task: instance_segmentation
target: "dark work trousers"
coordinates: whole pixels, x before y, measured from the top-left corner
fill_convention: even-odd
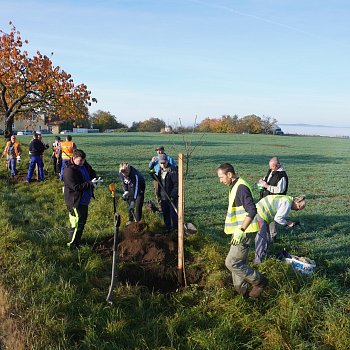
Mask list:
[[[157,205],[160,212],[161,210],[161,199],[159,195],[158,196],[159,189],[159,185],[158,181],[154,180],[153,183],[154,191],[157,202]]]
[[[54,173],[57,174],[55,173],[60,173],[61,168],[62,164],[60,163],[62,163],[62,159],[61,158],[57,158],[54,154],[53,156],[53,165]]]
[[[163,200],[162,198],[161,202],[161,206],[163,214],[164,221],[166,229],[166,230],[177,229],[178,227],[178,216],[171,204],[169,200]],[[173,202],[176,208],[177,208],[177,203]]]
[[[134,211],[135,219],[136,221],[140,221],[142,218],[142,211],[144,200],[144,191],[140,191],[137,196],[137,197],[135,201],[135,207]],[[134,221],[134,219],[132,210],[129,209],[129,221]],[[130,204],[131,200],[130,202],[129,200],[129,206]]]
[[[88,214],[88,206],[86,205],[79,205],[78,207],[73,209],[73,211],[69,213],[69,220],[70,218],[71,228],[68,237],[69,242],[66,244],[71,248],[75,248],[79,246],[81,241],[81,237],[87,220]]]

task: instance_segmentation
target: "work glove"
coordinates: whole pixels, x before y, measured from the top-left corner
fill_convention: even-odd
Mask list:
[[[21,162],[21,158],[19,154],[16,158],[17,163],[20,163]]]
[[[135,201],[131,201],[129,204],[129,208],[128,206],[129,210],[134,210],[135,208]]]
[[[297,222],[290,221],[284,226],[288,229],[290,229],[300,224],[301,223]]]
[[[150,175],[155,181],[156,177],[155,170],[154,169],[150,169],[149,172]]]
[[[97,178],[93,178],[91,181],[91,182],[94,187],[95,189],[97,185],[97,184],[103,182],[103,178],[102,180],[100,176],[97,180]]]
[[[232,236],[231,242],[229,242],[233,245],[237,245],[240,244],[241,241],[246,237],[246,233],[244,231],[243,232],[239,226],[238,228],[236,228]]]
[[[126,201],[128,199],[129,193],[128,191],[125,191],[122,196],[122,199]]]

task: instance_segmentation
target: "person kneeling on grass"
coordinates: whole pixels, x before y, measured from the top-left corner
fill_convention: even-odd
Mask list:
[[[258,214],[259,230],[255,240],[255,264],[260,264],[267,256],[270,243],[270,229],[269,224],[274,221],[287,228],[291,228],[296,225],[296,222],[288,221],[285,219],[291,210],[299,211],[305,208],[305,197],[303,196],[294,197],[283,195],[268,195],[260,200],[256,205]]]
[[[79,248],[81,238],[88,215],[88,208],[91,198],[94,198],[94,189],[99,181],[96,177],[96,173],[86,161],[86,154],[81,150],[73,150],[73,156],[67,165],[64,169],[64,197],[69,213],[69,218],[71,226],[71,229],[68,236],[69,241],[66,245],[72,250]]]

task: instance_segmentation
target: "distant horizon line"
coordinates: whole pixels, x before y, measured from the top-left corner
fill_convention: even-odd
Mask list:
[[[278,123],[279,126],[306,126],[317,127],[334,128],[350,128],[350,126],[337,126],[321,125],[317,124],[299,123]]]

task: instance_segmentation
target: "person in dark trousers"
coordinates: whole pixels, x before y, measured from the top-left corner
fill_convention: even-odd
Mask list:
[[[64,199],[69,212],[69,217],[71,228],[69,233],[67,246],[72,250],[80,247],[81,239],[88,215],[88,207],[92,198],[94,198],[94,194],[93,191],[99,181],[96,178],[96,173],[86,161],[86,154],[81,150],[76,149],[73,153],[72,157],[64,170]]]
[[[232,165],[228,163],[223,163],[217,169],[217,173],[220,183],[229,186],[229,203],[225,223],[225,233],[232,236],[230,250],[226,258],[225,263],[226,267],[230,270],[232,275],[233,285],[236,291],[245,298],[249,297],[258,298],[267,285],[268,281],[262,274],[248,265],[248,254],[250,245],[254,241],[255,235],[258,230],[258,224],[256,216],[257,212],[250,187],[247,182],[236,174]],[[250,292],[247,290],[250,284],[252,288]]]
[[[152,174],[154,174],[158,177],[160,170],[159,155],[164,154],[166,155],[168,162],[172,167],[177,168],[177,166],[176,161],[172,157],[165,153],[165,151],[164,146],[159,146],[156,148],[157,156],[153,156],[149,164],[149,168],[152,176]],[[153,183],[154,188],[154,192],[157,200],[157,203],[159,211],[161,211],[161,200],[159,196],[158,195],[159,191],[158,190],[158,183],[155,179]]]
[[[29,149],[30,161],[28,172],[26,179],[27,184],[28,183],[30,182],[34,172],[35,166],[39,167],[38,168],[38,181],[41,182],[44,180],[44,176],[43,163],[42,157],[45,150],[45,145],[38,139],[38,135],[39,134],[35,133],[33,134],[33,138],[31,141],[29,145]]]
[[[12,177],[16,176],[18,172],[16,168],[16,163],[21,161],[21,157],[22,151],[19,143],[16,139],[16,135],[12,135],[9,141],[6,142],[5,150],[4,151],[2,157],[6,157],[7,161],[7,164],[8,168],[11,172]]]
[[[55,174],[60,173],[62,160],[61,156],[59,155],[60,151],[60,146],[61,140],[60,136],[56,136],[55,138],[55,142],[52,145],[52,149],[53,153],[52,154],[53,166],[54,172]]]
[[[171,166],[169,162],[166,154],[158,154],[158,161],[160,165],[160,170],[157,176],[159,182],[163,185],[158,187],[158,196],[160,199],[161,208],[163,213],[163,216],[166,232],[169,232],[178,228],[178,216],[173,206],[178,207],[178,175],[177,168]],[[171,201],[173,204],[172,206]]]
[[[280,162],[279,158],[274,157],[269,160],[269,169],[266,176],[258,181],[258,186],[264,188],[260,192],[260,200],[268,195],[275,195],[279,194],[282,195],[286,195],[288,190],[288,178],[287,174],[285,170]],[[276,222],[272,221],[269,225],[270,239],[271,244],[277,235]]]
[[[122,183],[123,193],[122,197],[128,204],[128,216],[129,220],[127,224],[133,221],[140,221],[142,218],[142,209],[144,201],[145,184],[145,180],[141,173],[134,167],[127,163],[121,163],[119,167],[119,176]]]

